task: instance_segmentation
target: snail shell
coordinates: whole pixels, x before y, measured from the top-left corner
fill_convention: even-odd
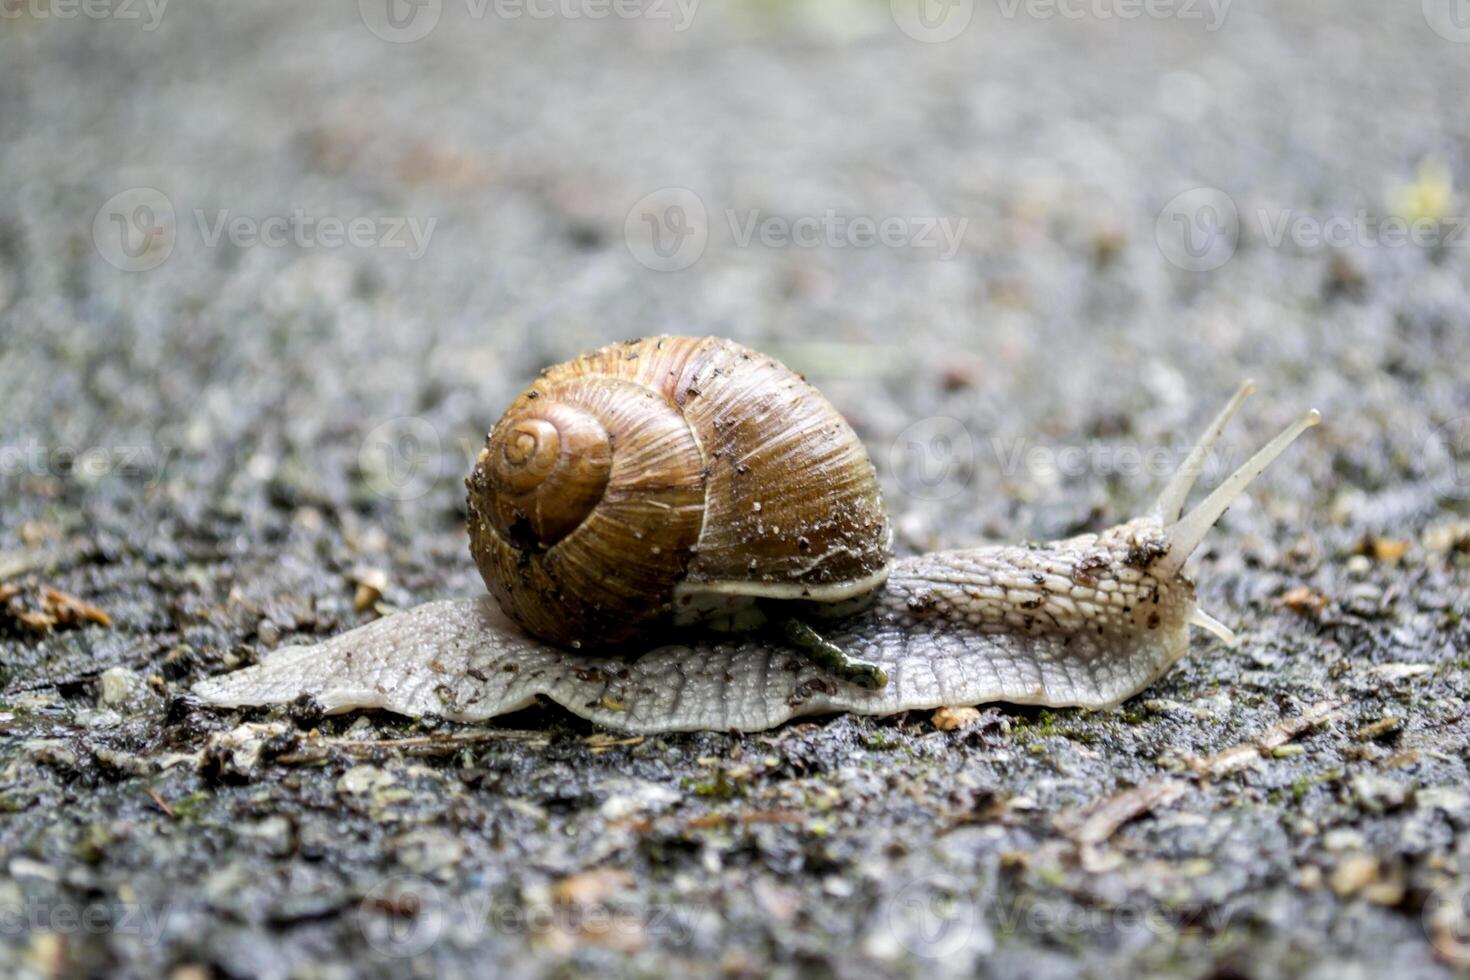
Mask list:
[[[771,358],[720,338],[656,337],[612,345],[548,369],[514,401],[492,430],[467,483],[471,550],[485,583],[508,615],[531,634],[564,647],[600,648],[645,638],[670,625],[705,623],[740,628],[760,621],[751,608],[757,598],[847,605],[878,590],[888,575],[891,537],[873,465],[856,434],[831,404],[802,377]]]

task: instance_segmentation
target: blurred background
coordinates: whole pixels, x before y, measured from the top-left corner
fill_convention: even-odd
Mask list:
[[[1171,465],[1129,475],[1113,465],[1037,466],[1009,449],[1075,447],[1131,434],[1142,448],[1179,447],[1242,376],[1259,376],[1266,393],[1250,410],[1264,432],[1313,403],[1335,422],[1318,444],[1342,444],[1358,488],[1370,491],[1452,461],[1425,440],[1464,412],[1465,206],[1454,187],[1463,167],[1467,38],[1449,5],[1163,3],[1156,12],[1110,0],[807,0],[791,3],[403,0],[307,6],[46,2],[11,0],[5,19],[1,241],[8,488],[17,477],[61,478],[63,494],[122,467],[120,447],[164,477],[153,493],[135,479],[95,489],[145,506],[174,493],[173,507],[279,499],[351,509],[359,450],[383,422],[399,456],[439,447],[392,496],[427,495],[410,510],[454,523],[466,455],[535,369],[618,338],[662,332],[723,334],[786,358],[826,390],[869,440],[900,511],[914,540],[1053,531],[1074,517],[1011,512],[1018,503],[1103,503],[1109,478],[1145,494]],[[45,517],[45,500],[21,493],[3,527]],[[1326,478],[1329,455],[1300,453],[1294,463]],[[927,507],[934,496],[964,499],[949,515]]]
[[[340,975],[360,952],[346,910],[395,859],[373,830],[351,855],[297,814],[283,843],[244,846],[219,828],[299,807],[318,782],[283,788],[268,806],[148,754],[199,749],[174,700],[194,678],[417,602],[482,589],[466,553],[462,480],[491,423],[540,367],[615,340],[656,333],[722,334],[784,359],[832,398],[873,452],[903,552],[1068,534],[1127,518],[1152,496],[1204,422],[1246,376],[1261,387],[1204,473],[1207,485],[1309,405],[1327,419],[1228,516],[1201,560],[1203,605],[1258,637],[1253,658],[1193,657],[1159,695],[1184,701],[1253,676],[1253,702],[1203,712],[1236,728],[1183,735],[1171,719],[1123,748],[1107,741],[1042,774],[984,760],[986,745],[956,744],[952,757],[1048,807],[1090,799],[1173,738],[1225,745],[1328,689],[1359,698],[1355,724],[1412,714],[1362,665],[1409,662],[1440,673],[1414,696],[1433,739],[1456,739],[1463,645],[1470,480],[1470,10],[1462,0],[1304,0],[339,0],[313,3],[135,0],[0,0],[0,591],[0,677],[13,761],[0,841],[25,871],[5,896],[135,893],[149,869],[187,866],[203,877],[244,848],[241,878],[175,892],[191,909],[158,944],[12,929],[16,961],[40,969],[139,964],[253,974]],[[1438,837],[1435,861],[1390,866],[1385,835],[1371,852],[1402,887],[1363,915],[1329,882],[1342,848],[1319,851],[1317,891],[1301,886],[1289,847],[1263,844],[1235,862],[1250,873],[1188,893],[1213,903],[1249,888],[1280,888],[1293,912],[1245,931],[1263,942],[1208,946],[1176,937],[1160,960],[1088,940],[1037,960],[1048,941],[1022,937],[1012,966],[1069,972],[1082,963],[1187,972],[1214,964],[1407,964],[1431,972],[1447,955],[1419,923],[1426,895],[1466,859]],[[895,873],[893,852],[856,836],[824,859],[836,884],[801,871],[743,914],[734,896],[689,949],[741,970],[937,970],[908,943],[869,945],[863,917]],[[169,799],[207,794],[212,853],[132,840],[77,858],[94,825],[165,819],[126,773],[95,776],[97,750],[137,754]],[[520,793],[557,813],[547,834],[603,833],[556,797],[555,767],[528,754]],[[484,934],[461,945],[468,965],[492,949],[530,974],[582,954]],[[658,738],[665,780],[738,748],[722,739]],[[502,854],[485,842],[446,888],[513,880]],[[729,859],[697,848],[664,855],[675,891]],[[575,871],[558,843],[527,830],[520,860]],[[861,746],[883,722],[844,720],[809,738]],[[1335,754],[1280,763],[1284,786],[1343,766]],[[474,799],[476,833],[514,825],[497,800]],[[138,688],[98,722],[101,674]],[[74,769],[36,756],[34,740],[73,738]],[[683,955],[664,935],[642,945],[652,971]],[[289,929],[302,889],[323,899],[314,925]],[[848,816],[866,827],[904,824],[877,802]],[[771,848],[807,846],[797,829],[773,827]],[[1420,782],[1463,780],[1462,765],[1444,761]],[[1169,846],[1205,861],[1219,836]],[[1310,807],[1287,793],[1265,826]],[[960,970],[984,961],[973,944],[945,960]],[[750,873],[781,879],[757,846]],[[310,853],[343,868],[328,885]],[[1322,921],[1288,922],[1321,898]],[[247,877],[267,893],[230,902]]]

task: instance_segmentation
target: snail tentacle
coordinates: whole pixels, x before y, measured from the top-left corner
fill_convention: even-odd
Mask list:
[[[1185,460],[1175,472],[1159,495],[1151,511],[1162,523],[1171,523],[1180,517],[1183,507],[1205,464],[1229,421],[1243,403],[1256,389],[1254,381],[1247,379],[1238,388],[1234,395],[1210,423]]]
[[[1306,412],[1253,455],[1193,509],[1167,527],[1171,552],[1164,566],[1165,572],[1178,572],[1209,530],[1246,488],[1306,430],[1320,423],[1322,415],[1313,409]]]

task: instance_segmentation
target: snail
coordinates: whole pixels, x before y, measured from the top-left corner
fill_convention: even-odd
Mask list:
[[[1187,652],[1191,625],[1234,644],[1232,631],[1199,608],[1183,565],[1229,505],[1321,415],[1310,410],[1271,440],[1188,512],[1183,507],[1210,452],[1254,385],[1245,382],[1211,423],[1146,514],[1105,530],[1040,545],[994,546],[889,558],[889,533],[871,464],[851,430],[811,386],[771,359],[715,339],[655,338],[608,347],[543,373],[496,425],[469,479],[470,538],[492,595],[426,603],[312,645],[279,649],[254,666],[197,683],[195,694],[221,707],[287,703],[309,694],[327,714],[367,707],[474,722],[525,708],[542,695],[599,724],[631,732],[767,729],[796,716],[836,711],[876,714],[995,701],[1052,706],[1110,707],[1145,689]],[[607,567],[554,579],[556,546],[608,519],[594,504],[638,489],[652,489],[649,525],[605,531]],[[703,462],[691,475],[653,476],[644,471],[651,444]],[[657,420],[624,436],[606,423],[634,410],[608,407],[629,383],[640,389],[627,401]],[[785,421],[814,438],[815,460],[786,446]],[[791,472],[775,477],[740,471],[784,452]],[[627,599],[622,582],[658,583],[652,599]],[[744,418],[772,427],[764,439],[740,431]],[[690,413],[707,415],[708,429],[676,424]],[[674,550],[676,573],[649,570]],[[546,497],[542,490],[567,481],[570,497]],[[631,446],[639,463],[629,468],[617,454]],[[716,513],[731,523],[705,527]]]

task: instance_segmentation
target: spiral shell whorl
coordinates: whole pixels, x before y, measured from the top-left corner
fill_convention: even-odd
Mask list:
[[[489,517],[502,536],[527,546],[544,549],[556,543],[581,524],[601,500],[612,470],[612,440],[599,419],[573,404],[541,402],[533,399],[527,410],[501,420],[491,434],[483,459],[494,501]]]
[[[487,586],[509,615],[532,634],[564,646],[591,648],[614,646],[638,635],[649,621],[667,615],[675,585],[684,578],[704,521],[704,465],[698,442],[680,411],[662,392],[634,381],[579,372],[575,363],[551,369],[514,402],[493,430],[467,483],[471,550]]]

